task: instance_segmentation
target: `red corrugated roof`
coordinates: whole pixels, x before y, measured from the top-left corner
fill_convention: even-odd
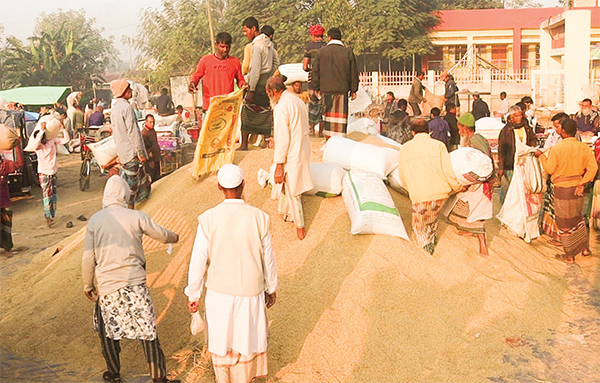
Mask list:
[[[539,28],[541,23],[550,18],[563,12],[565,8],[559,7],[553,8],[532,8],[510,9],[484,9],[462,10],[445,10],[440,12],[440,16],[442,21],[436,29],[440,31],[473,30],[478,30],[513,29],[517,27],[524,29],[532,29]],[[600,27],[600,7],[591,7],[589,8],[574,8],[577,9],[588,9],[592,10],[592,27],[596,28]]]

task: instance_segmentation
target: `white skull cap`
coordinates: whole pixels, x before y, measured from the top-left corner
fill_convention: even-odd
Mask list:
[[[244,178],[243,171],[239,166],[232,164],[226,164],[221,167],[217,174],[218,182],[222,187],[228,189],[232,189],[238,187],[242,182]]]

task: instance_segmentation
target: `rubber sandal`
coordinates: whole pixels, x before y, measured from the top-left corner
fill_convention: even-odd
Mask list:
[[[121,378],[119,373],[117,373],[113,374],[108,371],[105,371],[102,377],[105,381],[110,382],[122,382]]]

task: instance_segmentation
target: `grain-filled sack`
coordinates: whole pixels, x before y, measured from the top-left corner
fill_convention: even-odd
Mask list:
[[[99,166],[104,167],[108,165],[112,162],[117,158],[117,150],[116,145],[114,141],[114,136],[110,136],[96,143],[88,144],[88,146],[92,152]]]
[[[459,183],[463,185],[469,185],[484,182],[492,176],[494,169],[492,161],[486,154],[474,148],[465,147],[456,150],[450,153],[452,167]]]
[[[378,175],[363,171],[352,170],[345,175],[343,181],[343,190],[342,194],[351,222],[351,234],[382,234],[399,237],[409,240],[408,236],[399,213],[388,190]]]
[[[323,158],[323,162],[335,164],[349,170],[362,170],[374,173],[378,175],[383,180],[390,172],[396,168],[398,161],[398,153],[395,149],[383,148],[368,144],[358,142],[342,137],[332,137],[326,142]]]
[[[525,156],[523,160],[524,164],[524,184],[527,191],[534,194],[544,193],[546,190],[546,174],[542,167],[541,163],[538,158],[535,157],[533,153],[529,153],[529,154]]]
[[[45,115],[39,119],[34,130],[42,130],[42,125],[44,122],[46,126],[45,133],[46,140],[50,140],[58,137],[61,127],[61,122],[57,118],[52,115]]]
[[[359,132],[364,133],[370,135],[375,135],[379,134],[379,130],[376,122],[368,118],[361,118],[347,125],[347,134],[354,132]]]
[[[18,137],[14,129],[9,126],[5,124],[0,124],[0,150],[10,150],[14,148],[18,142]]]
[[[346,172],[342,167],[334,164],[326,163],[310,163],[310,170],[312,181],[314,186],[311,190],[303,193],[307,195],[315,195],[323,197],[332,197],[340,195],[342,193],[343,185],[343,178]]]
[[[394,190],[404,195],[408,196],[409,194],[405,184],[403,184],[398,174],[398,170],[396,169],[390,173],[387,178],[387,182],[390,187]]]
[[[30,137],[26,146],[23,150],[27,152],[34,152],[38,147],[41,141],[43,136],[43,132],[42,131],[38,129],[34,129]]]

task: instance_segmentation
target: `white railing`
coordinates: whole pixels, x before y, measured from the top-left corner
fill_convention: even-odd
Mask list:
[[[452,72],[457,84],[483,84],[487,82],[496,83],[516,83],[529,82],[531,78],[530,70],[526,69],[519,71],[515,71],[508,69],[494,69],[487,71],[480,70],[475,72],[469,70],[465,68],[455,68]],[[362,72],[359,76],[361,85],[368,89],[375,87],[381,87],[385,88],[411,85],[415,76],[415,72]],[[427,71],[423,83],[437,83],[442,72],[436,71]],[[433,81],[428,80],[433,74]]]

